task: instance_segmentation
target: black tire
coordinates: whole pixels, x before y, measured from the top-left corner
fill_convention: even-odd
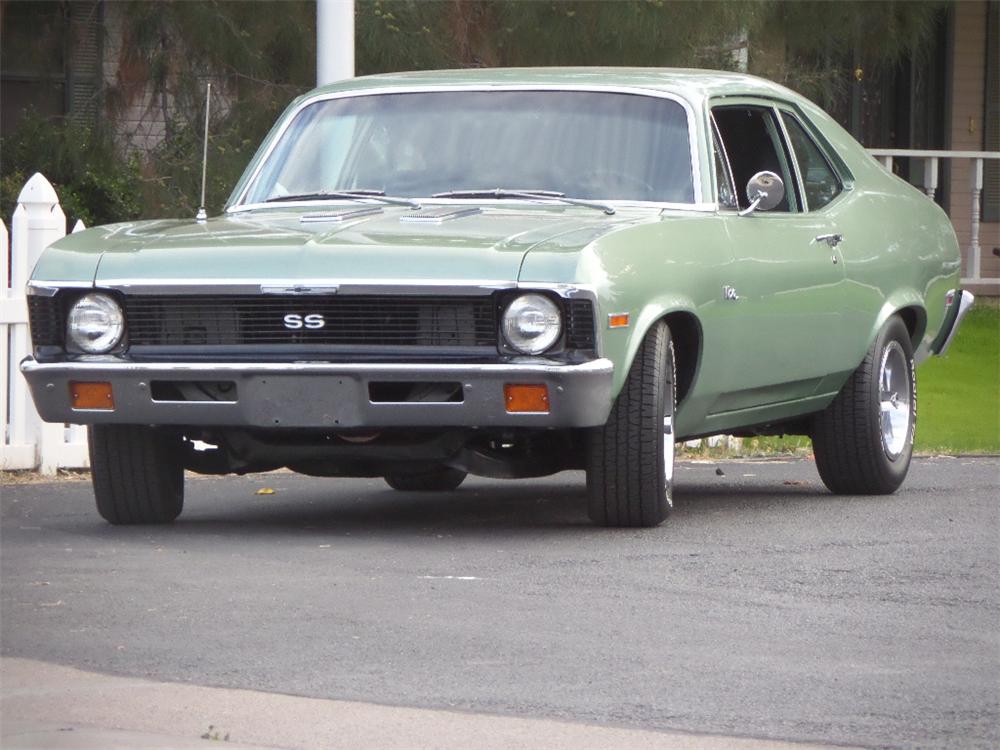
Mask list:
[[[906,326],[898,317],[893,317],[884,326],[861,363],[829,406],[814,418],[812,437],[817,469],[824,484],[835,494],[866,495],[890,494],[898,488],[906,476],[912,455],[914,430],[916,419],[916,392],[911,342]],[[883,426],[883,397],[890,392],[885,404],[887,416],[891,406],[900,419],[909,414],[904,429],[891,429],[891,419]],[[890,369],[889,380],[898,379],[902,387],[886,388],[885,363],[896,362],[897,367]],[[904,389],[908,398],[905,409],[899,405]],[[893,375],[891,371],[902,366],[904,372]]]
[[[456,489],[460,486],[467,476],[466,472],[446,467],[440,467],[423,472],[412,474],[388,474],[384,477],[387,484],[392,488],[399,491],[415,491],[419,492],[428,491],[451,491]]]
[[[669,329],[665,323],[659,322],[651,328],[636,355],[625,383],[604,426],[593,431],[590,437],[587,468],[588,510],[591,520],[598,525],[618,527],[653,527],[664,521],[672,510],[673,432],[666,433],[666,417],[673,418],[675,402],[675,372],[674,351]],[[669,458],[664,455],[665,440],[669,440]]]
[[[183,511],[184,479],[180,437],[160,432],[151,427],[126,425],[95,425],[88,428],[89,448],[92,479],[98,513],[113,525],[160,524],[172,522]]]

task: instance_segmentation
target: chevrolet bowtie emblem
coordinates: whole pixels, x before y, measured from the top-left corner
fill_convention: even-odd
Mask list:
[[[313,286],[298,284],[292,285],[260,285],[261,294],[321,295],[327,295],[336,294],[339,289],[339,285],[327,285]]]

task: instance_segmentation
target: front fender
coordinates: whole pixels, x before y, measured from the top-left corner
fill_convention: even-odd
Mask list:
[[[615,363],[611,394],[617,398],[644,336],[656,321],[672,313],[686,313],[701,326],[706,337],[713,331],[718,338],[720,320],[724,320],[720,281],[732,272],[732,260],[724,218],[714,213],[670,211],[655,217],[637,217],[636,221],[595,237],[582,247],[567,247],[566,243],[547,242],[528,251],[518,280],[526,285],[536,281],[553,281],[582,284],[594,290],[597,298],[597,331],[601,355]],[[631,317],[628,327],[610,329],[608,315],[626,313]],[[697,364],[698,352],[687,352],[686,362]]]
[[[686,313],[697,319],[695,303],[688,297],[678,293],[667,293],[649,300],[625,329],[605,329],[603,340],[603,353],[616,364],[612,386],[612,393],[617,396],[624,384],[637,352],[650,328],[658,321],[672,313]]]

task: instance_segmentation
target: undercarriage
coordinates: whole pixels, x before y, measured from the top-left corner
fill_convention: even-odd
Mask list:
[[[475,475],[496,478],[518,478],[544,476],[564,470],[585,468],[586,434],[585,430],[469,429],[413,429],[355,430],[349,431],[208,429],[199,428],[163,430],[182,438],[183,465],[186,469],[203,474],[251,473],[286,468],[308,475],[330,477],[376,477],[388,474],[420,473],[431,467],[448,467]]]

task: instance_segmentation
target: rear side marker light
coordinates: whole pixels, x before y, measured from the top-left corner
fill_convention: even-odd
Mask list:
[[[505,405],[507,413],[546,413],[550,411],[547,385],[542,384],[504,384]]]
[[[71,404],[73,409],[102,410],[114,410],[112,387],[109,382],[70,382],[69,387]]]

